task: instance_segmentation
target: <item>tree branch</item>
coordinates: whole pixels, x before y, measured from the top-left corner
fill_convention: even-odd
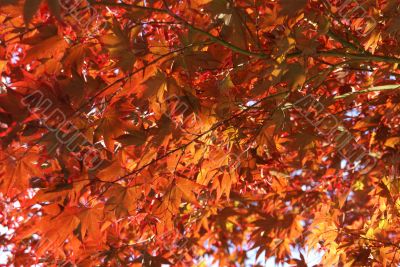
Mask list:
[[[266,54],[253,52],[243,49],[215,36],[208,32],[196,27],[185,20],[168,9],[162,9],[150,7],[146,7],[137,5],[122,3],[116,3],[107,1],[97,2],[90,0],[89,2],[93,5],[97,5],[112,6],[129,8],[138,9],[167,14],[172,17],[179,21],[189,29],[193,31],[197,32],[208,37],[213,41],[220,44],[225,47],[226,47],[235,52],[245,55],[250,56],[254,56],[260,58],[269,58],[269,55]]]
[[[187,148],[188,146],[197,141],[205,135],[215,130],[221,126],[232,120],[241,116],[251,110],[255,106],[267,100],[280,96],[284,95],[289,93],[289,91],[283,91],[278,93],[270,95],[261,99],[245,109],[239,112],[224,120],[218,122],[213,126],[185,144],[169,151],[163,155],[156,158],[152,160],[148,163],[139,168],[125,175],[120,177],[112,182],[114,183],[129,177],[129,176],[134,175],[140,173],[144,169],[176,152]]]
[[[221,45],[230,49],[235,52],[245,55],[260,58],[271,58],[271,56],[267,54],[249,51],[236,46],[226,41],[215,36],[208,32],[196,27],[188,22],[183,18],[177,15],[171,11],[167,9],[162,9],[158,8],[141,6],[132,4],[120,3],[111,2],[106,0],[101,2],[96,2],[92,0],[88,0],[92,5],[109,6],[121,7],[128,8],[138,9],[166,14],[167,14],[179,21],[188,28],[199,33],[204,35],[208,37],[213,41]],[[384,62],[389,63],[400,63],[400,58],[383,56],[377,56],[366,54],[355,54],[336,51],[317,51],[315,56],[324,56],[355,59],[359,60],[368,61]],[[293,58],[301,55],[301,52],[295,52],[287,55],[286,58]]]
[[[342,58],[342,57],[351,59],[367,61],[385,62],[388,63],[400,63],[400,58],[383,56],[379,56],[364,54],[357,54],[349,53],[334,51],[319,51],[318,50],[317,55],[322,56],[338,57]]]
[[[362,94],[371,92],[388,91],[393,90],[400,89],[400,85],[398,84],[394,85],[386,85],[373,87],[363,90],[352,92],[347,93],[342,95],[335,96],[334,99],[341,99],[346,98],[353,95]]]
[[[346,40],[337,34],[335,33],[331,30],[330,29],[327,33],[327,37],[328,36],[334,40],[340,43],[343,47],[347,47],[356,51],[364,52],[364,50],[359,50],[361,49],[352,43]]]
[[[359,234],[353,233],[346,231],[341,232],[344,233],[346,235],[355,236],[362,239],[372,242],[375,242],[380,243],[386,246],[392,246],[398,249],[400,249],[400,246],[396,244],[389,241],[384,241],[376,239],[369,238],[364,236],[361,235],[363,234]]]

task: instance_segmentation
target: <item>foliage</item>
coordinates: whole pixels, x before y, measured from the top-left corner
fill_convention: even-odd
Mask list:
[[[247,264],[250,250],[296,266],[306,266],[304,257],[296,258],[291,255],[293,248],[323,252],[322,266],[386,266],[400,264],[400,245],[399,121],[400,5],[397,0],[382,0],[365,2],[330,0],[272,1],[250,0],[140,0],[114,1],[0,0],[0,70],[2,79],[0,101],[1,162],[0,167],[0,221],[4,230],[0,238],[0,249],[12,253],[8,263],[16,266],[47,265],[110,266],[160,266],[167,263],[176,266],[196,265],[209,256],[221,266],[239,266]],[[365,150],[373,165],[367,166],[347,147],[340,147],[331,140],[333,131],[350,135],[354,144]],[[312,97],[313,104],[299,105],[308,96]],[[326,121],[327,116],[336,121],[333,125]]]

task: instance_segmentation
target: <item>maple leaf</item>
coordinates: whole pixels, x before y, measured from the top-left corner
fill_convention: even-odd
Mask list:
[[[115,140],[119,137],[123,135],[127,131],[131,130],[135,130],[133,123],[123,118],[125,112],[129,112],[132,108],[128,106],[126,107],[121,107],[121,110],[116,110],[111,108],[107,109],[105,113],[102,118],[97,121],[97,126],[94,133],[94,139],[96,143],[102,136],[107,149],[113,152]]]
[[[126,172],[121,166],[120,160],[116,159],[115,161],[109,162],[104,161],[97,171],[96,176],[102,180],[105,181],[113,181],[119,179],[119,177],[124,175]]]
[[[111,57],[115,58],[119,62],[117,62],[116,66],[121,68],[127,71],[131,70],[136,60],[136,55],[135,51],[131,48],[130,39],[136,38],[140,32],[141,28],[139,27],[135,27],[130,30],[130,32],[121,29],[121,27],[118,21],[114,19],[110,34],[102,36],[101,39],[109,51]]]
[[[142,190],[138,186],[130,187],[125,187],[118,185],[114,185],[107,191],[106,195],[108,198],[104,208],[106,212],[110,212],[119,218],[130,214],[134,214],[135,211],[138,205],[138,201],[142,196]]]
[[[48,58],[52,57],[61,53],[65,50],[68,45],[64,38],[60,37],[59,35],[55,35],[50,37],[35,45],[28,50],[24,59],[25,63],[30,63],[33,59],[40,60],[38,59]]]
[[[288,0],[270,1],[195,0],[117,1],[0,0],[0,218],[1,224],[0,251],[7,254],[5,265],[22,266],[44,265],[113,266],[190,266],[199,264],[204,257],[221,266],[245,266],[253,257],[252,248],[257,248],[255,257],[273,258],[277,264],[308,265],[306,254],[321,253],[319,266],[396,266],[400,264],[399,242],[400,182],[398,178],[400,49],[398,34],[399,3],[395,0],[365,2]],[[293,256],[294,248],[300,252]]]
[[[77,216],[80,220],[81,226],[81,235],[83,238],[86,234],[95,240],[101,241],[100,221],[101,222],[103,218],[103,208],[104,208],[102,204],[100,204],[94,207],[88,208],[87,208],[80,212]]]
[[[182,178],[177,177],[176,185],[181,192],[182,190],[183,196],[183,198],[190,202],[194,204],[198,204],[196,196],[202,188],[202,186],[190,180]]]
[[[36,252],[38,256],[45,254],[48,250],[53,251],[58,254],[60,249],[66,240],[73,237],[73,231],[78,227],[79,223],[79,219],[76,215],[76,208],[66,208],[60,214],[60,210],[59,206],[54,206],[50,205],[45,209],[47,213],[39,222],[36,229],[33,230],[34,233],[38,231],[42,236],[36,248]],[[27,235],[31,235],[33,232],[28,233],[24,232],[21,236]]]
[[[9,158],[2,162],[0,166],[1,179],[0,180],[0,191],[5,194],[15,195],[15,190],[23,191],[29,188],[29,182],[31,177],[37,176],[41,176],[42,172],[41,172],[37,162],[38,157],[34,150],[26,153],[20,153],[18,159]]]

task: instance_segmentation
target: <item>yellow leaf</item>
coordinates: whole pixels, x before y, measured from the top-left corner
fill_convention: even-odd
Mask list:
[[[400,141],[400,137],[390,137],[392,138],[388,138],[385,142],[384,145],[388,147],[395,148],[398,143],[399,145]]]
[[[354,183],[353,187],[355,191],[360,191],[364,189],[364,185],[362,181],[358,180]]]

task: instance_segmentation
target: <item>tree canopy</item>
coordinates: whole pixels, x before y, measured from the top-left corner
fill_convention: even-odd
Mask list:
[[[0,0],[0,145],[0,254],[9,256],[6,264],[18,266],[159,266],[166,264],[177,266],[207,266],[211,261],[220,266],[250,266],[251,253],[294,266],[307,266],[305,253],[322,253],[321,266],[395,266],[400,263],[400,182],[399,178],[400,118],[400,2],[396,0],[359,1],[355,0],[117,0]],[[292,255],[294,250],[302,251],[298,257]]]

